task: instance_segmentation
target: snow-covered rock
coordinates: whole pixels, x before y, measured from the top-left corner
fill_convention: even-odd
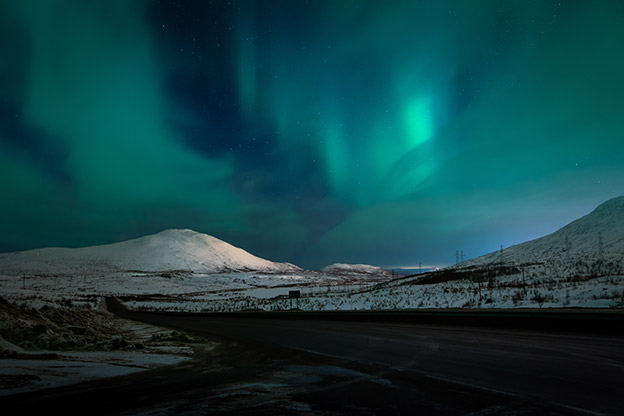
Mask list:
[[[362,274],[381,275],[385,275],[389,273],[385,270],[379,267],[365,264],[352,264],[336,263],[323,267],[321,270],[322,272],[332,274]]]
[[[624,255],[624,195],[609,200],[600,205],[589,214],[563,227],[557,231],[547,236],[513,246],[461,263],[458,267],[479,266],[500,262],[521,264],[534,263],[541,263],[555,259],[570,260],[581,258],[588,258],[608,260],[622,259]]]
[[[254,271],[276,273],[301,271],[299,267],[289,263],[277,263],[260,258],[214,237],[186,229],[169,229],[156,234],[112,244],[80,248],[46,248],[12,253],[0,254],[0,272],[6,273],[77,274],[94,274],[110,272],[134,270],[141,271],[172,271],[177,270],[198,273],[213,273],[231,271]]]

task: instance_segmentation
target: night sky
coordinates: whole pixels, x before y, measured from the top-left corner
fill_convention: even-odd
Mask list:
[[[51,246],[73,247],[114,242],[173,228],[188,228],[216,236],[262,257],[315,268],[334,262],[362,262],[386,267],[454,264],[456,250],[463,250],[468,258],[546,234],[586,213],[608,198],[624,194],[624,2],[617,0],[339,1],[164,1],[4,0],[0,4],[0,252]]]

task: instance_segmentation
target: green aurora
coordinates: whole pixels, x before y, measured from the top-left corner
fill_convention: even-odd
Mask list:
[[[79,246],[112,242],[173,228],[191,228],[220,238],[260,256],[315,268],[338,261],[370,263],[388,267],[453,263],[457,248],[471,257],[546,234],[586,213],[601,202],[624,191],[624,1],[350,1],[152,1],[10,0],[0,3],[0,190],[2,197],[0,252],[47,246]]]

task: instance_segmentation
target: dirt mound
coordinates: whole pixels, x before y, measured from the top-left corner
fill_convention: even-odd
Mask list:
[[[124,348],[142,348],[141,344],[128,339],[128,330],[121,324],[119,320],[107,313],[88,310],[81,308],[58,308],[44,307],[39,309],[13,304],[0,297],[0,337],[6,342],[0,343],[0,355],[9,355],[17,353],[15,348],[8,348],[6,341],[25,350],[50,350],[54,351],[73,350],[112,350]]]

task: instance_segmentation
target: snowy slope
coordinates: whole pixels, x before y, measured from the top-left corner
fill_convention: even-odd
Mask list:
[[[602,253],[603,260],[621,259],[624,255],[624,195],[607,201],[600,205],[589,214],[544,237],[523,243],[504,249],[502,253],[498,251],[461,263],[458,267],[477,266],[500,262],[522,264],[531,263],[540,263],[554,259],[571,260],[578,258],[589,258],[598,259]]]
[[[150,271],[161,271],[182,270],[197,273],[210,273],[230,271],[291,272],[302,269],[289,263],[276,263],[252,255],[244,250],[233,246],[212,236],[182,229],[169,229],[156,234],[113,244],[72,249],[68,248],[46,248],[12,253],[0,254],[0,272],[9,273],[40,273],[89,274],[131,270]]]
[[[322,272],[332,274],[367,274],[382,275],[389,273],[383,269],[379,267],[365,264],[350,264],[336,263],[323,267],[321,270]]]

